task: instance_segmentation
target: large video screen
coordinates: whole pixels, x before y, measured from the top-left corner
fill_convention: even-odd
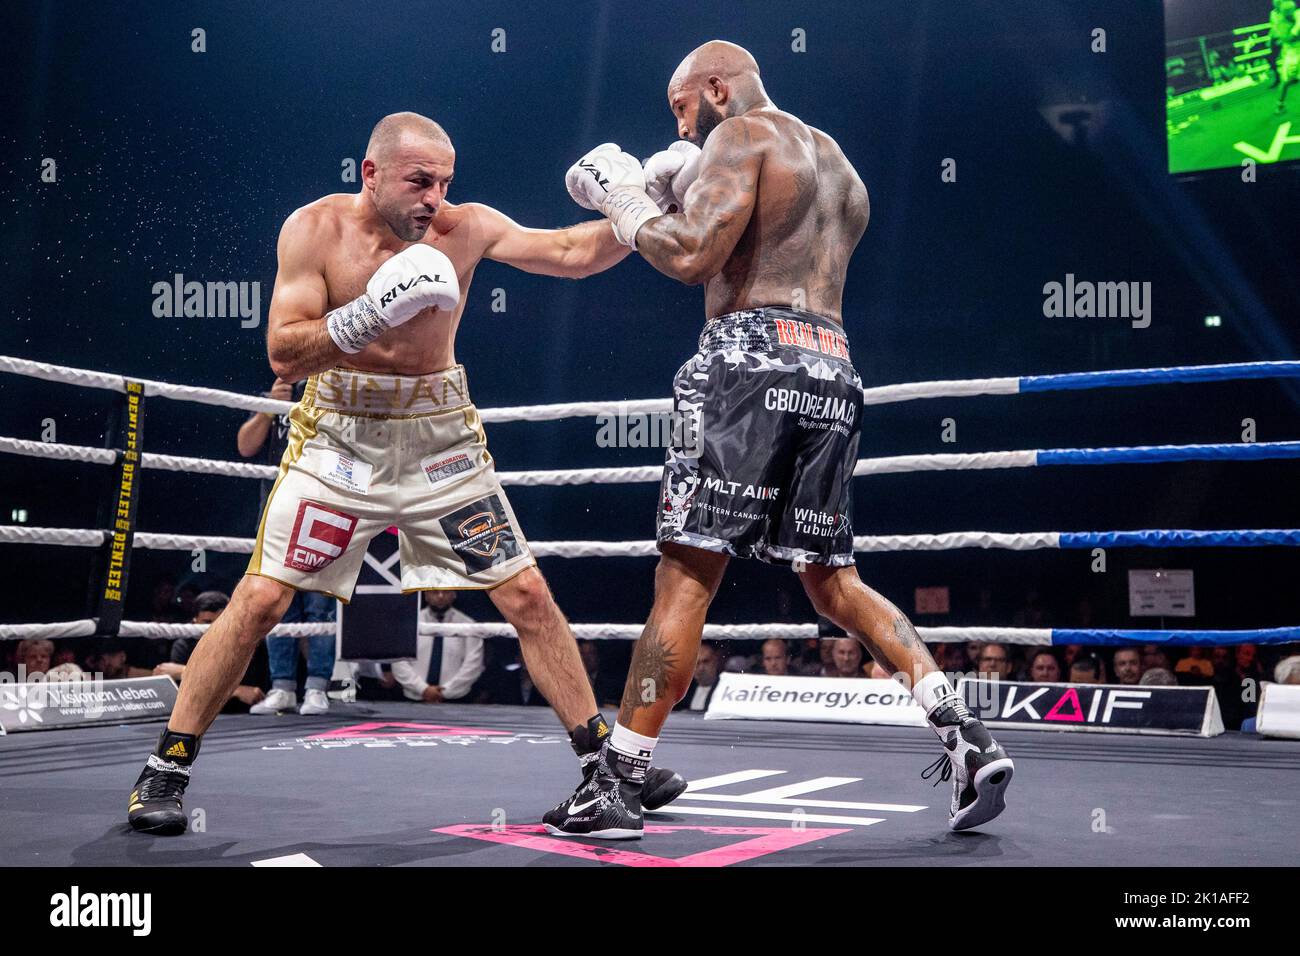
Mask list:
[[[1300,160],[1300,8],[1295,0],[1165,0],[1167,135],[1169,169],[1172,174],[1239,166],[1245,158],[1264,165]]]

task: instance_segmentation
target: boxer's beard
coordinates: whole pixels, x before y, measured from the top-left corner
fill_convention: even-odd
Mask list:
[[[408,206],[384,205],[376,204],[377,211],[394,234],[404,242],[416,242],[423,238],[428,227],[422,227],[412,219],[413,214]]]
[[[694,135],[689,139],[693,144],[702,148],[709,133],[728,117],[719,111],[700,92]]]

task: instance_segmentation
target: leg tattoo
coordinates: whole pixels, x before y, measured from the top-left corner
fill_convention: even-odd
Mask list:
[[[619,721],[625,725],[630,721],[637,710],[654,706],[668,690],[672,673],[678,657],[677,651],[666,644],[657,624],[651,621],[636,644],[619,712]]]

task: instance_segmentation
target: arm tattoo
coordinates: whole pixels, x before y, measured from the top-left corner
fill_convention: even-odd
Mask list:
[[[722,126],[715,134],[717,143],[710,143],[709,158],[693,191],[690,207],[684,214],[663,216],[649,222],[638,231],[636,248],[648,262],[664,273],[678,278],[703,266],[708,278],[720,270],[732,253],[756,205],[759,168],[756,164],[759,155],[747,124],[741,123],[734,126]]]

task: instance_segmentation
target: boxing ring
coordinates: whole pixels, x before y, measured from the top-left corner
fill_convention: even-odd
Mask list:
[[[951,833],[945,828],[947,791],[920,784],[919,773],[936,748],[930,732],[917,728],[785,722],[704,721],[694,714],[674,713],[657,754],[692,783],[683,798],[647,818],[648,839],[630,849],[546,838],[539,817],[577,782],[566,736],[547,709],[482,705],[441,705],[433,718],[416,704],[337,703],[326,717],[222,716],[208,736],[187,806],[206,820],[181,841],[148,840],[127,831],[121,801],[158,731],[153,724],[122,724],[0,737],[0,844],[14,863],[85,865],[567,865],[686,866],[812,864],[1244,865],[1293,863],[1290,787],[1300,766],[1300,744],[1232,733],[1211,739],[997,731],[1018,765],[1008,811],[987,832]],[[854,550],[863,553],[988,549],[1296,547],[1300,529],[1155,529],[855,535]],[[1237,462],[1300,457],[1300,441],[1015,450],[863,458],[853,470],[858,477],[912,472],[1199,461]],[[865,389],[865,404],[1300,376],[1300,362],[1278,361],[912,383]],[[1018,645],[1271,644],[1300,641],[1300,623],[1277,622],[1276,626],[1241,630],[961,627],[917,628],[925,642],[994,641]],[[124,393],[139,407],[155,398],[283,414],[291,403],[0,356],[0,372]],[[0,545],[251,552],[254,539],[138,530],[126,518],[117,528],[0,527]],[[0,437],[0,453],[120,467],[132,463],[137,483],[163,470],[249,479],[275,478],[273,466]],[[105,636],[173,638],[201,634],[205,626],[88,617],[62,621],[0,625],[0,640]],[[481,409],[483,423],[550,421],[606,414],[668,414],[667,399]],[[546,486],[659,482],[658,466],[499,472],[502,485]],[[556,541],[529,542],[539,559],[652,557],[654,541]],[[705,639],[815,638],[817,626],[734,621],[706,625]],[[634,639],[641,622],[575,622],[578,638]],[[513,636],[508,624],[438,625],[443,635]],[[334,632],[335,624],[290,624],[272,632],[292,636]],[[57,832],[37,824],[52,810],[59,815]]]

